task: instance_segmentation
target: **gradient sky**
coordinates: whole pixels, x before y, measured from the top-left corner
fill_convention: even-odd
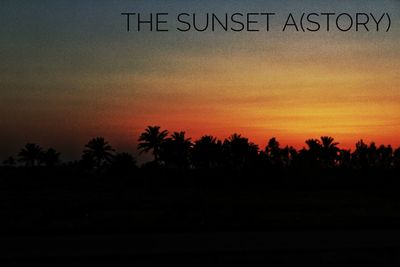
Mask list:
[[[205,133],[224,138],[235,132],[241,133],[263,148],[270,137],[275,136],[281,143],[302,147],[305,139],[328,135],[335,137],[342,147],[351,147],[359,139],[400,146],[400,41],[400,0],[372,1],[300,1],[296,0],[278,1],[151,1],[146,0],[118,1],[12,1],[2,0],[0,6],[1,69],[0,74],[0,109],[1,113],[0,158],[15,154],[27,142],[36,142],[44,147],[53,146],[68,159],[78,157],[85,143],[94,136],[105,136],[117,149],[134,152],[139,133],[148,125],[158,125],[171,131],[184,130],[195,139]],[[363,12],[390,13],[393,23],[391,32],[334,32],[302,33],[273,31],[268,33],[181,32],[126,32],[124,19],[120,12],[168,12],[172,14],[183,12],[216,12],[265,12],[277,12],[275,27],[285,19],[288,12]]]

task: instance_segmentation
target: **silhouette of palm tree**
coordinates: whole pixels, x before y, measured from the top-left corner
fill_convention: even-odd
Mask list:
[[[286,146],[285,148],[281,149],[280,155],[281,154],[280,158],[281,162],[281,166],[286,167],[288,167],[292,165],[292,161],[297,157],[297,153],[296,149],[291,146]]]
[[[269,140],[267,145],[265,149],[265,153],[267,157],[268,161],[271,165],[275,167],[279,167],[283,165],[282,164],[281,151],[279,142],[277,141],[275,137],[274,137]]]
[[[368,165],[371,167],[375,167],[379,164],[377,164],[378,158],[378,150],[375,143],[373,142],[371,142],[368,148],[367,157]]]
[[[351,150],[339,149],[338,164],[341,167],[346,169],[350,169],[352,167],[351,158]]]
[[[305,143],[307,144],[308,148],[308,150],[312,152],[317,155],[318,155],[321,149],[321,144],[319,140],[317,139],[307,139]]]
[[[127,175],[131,173],[132,171],[136,169],[136,162],[134,158],[131,154],[127,153],[117,153],[113,159],[112,164],[112,171],[117,174],[123,175]]]
[[[320,167],[321,153],[322,147],[321,142],[317,139],[309,139],[304,143],[306,143],[308,147],[307,151],[306,149],[301,150],[300,153],[301,156],[303,161],[305,161],[304,163],[309,167]]]
[[[336,146],[340,143],[334,142],[334,138],[327,136],[321,136],[321,156],[323,167],[334,167],[338,159],[339,155],[339,148]]]
[[[115,164],[119,166],[135,166],[136,164],[136,162],[134,158],[131,154],[127,153],[120,153],[116,154],[113,160],[113,164]]]
[[[49,148],[48,150],[42,153],[42,157],[41,160],[44,164],[45,166],[49,167],[53,167],[58,164],[60,163],[60,153],[59,153],[55,150],[53,148]]]
[[[191,138],[186,138],[185,136],[185,132],[183,131],[179,132],[175,132],[171,135],[171,139],[176,142],[184,144],[184,143],[188,144],[191,143]]]
[[[154,157],[154,161],[155,163],[159,163],[159,155],[161,147],[161,146],[165,141],[166,136],[168,135],[168,131],[167,130],[161,131],[159,126],[148,126],[145,130],[140,136],[138,140],[139,141],[138,148],[140,151],[140,153],[147,152],[151,150]]]
[[[378,167],[383,169],[387,169],[391,167],[392,166],[393,158],[393,150],[391,146],[392,145],[384,146],[386,145],[381,145],[377,150],[378,157],[377,162],[378,160]]]
[[[239,134],[235,134],[231,135],[227,140],[225,140],[223,145],[226,153],[228,153],[232,167],[240,169],[240,168],[244,168],[252,164],[254,160],[258,157],[258,151],[259,149],[257,145],[251,142],[249,142],[248,138],[243,137]]]
[[[184,168],[188,167],[189,163],[189,157],[190,151],[192,147],[191,139],[185,137],[185,132],[181,131],[182,132],[174,132],[171,137],[165,140],[161,147],[160,155],[160,159],[164,161],[167,166],[172,167]]]
[[[214,137],[207,135],[206,136],[202,136],[199,140],[195,141],[192,151],[192,160],[195,167],[200,169],[205,168],[212,168],[216,167],[221,164],[222,164],[221,160],[222,154],[222,142]]]
[[[354,152],[352,154],[352,163],[353,167],[360,169],[360,168],[364,169],[369,167],[369,149],[367,143],[366,145],[362,139],[355,144],[356,148]]]
[[[19,161],[24,163],[28,167],[33,167],[40,164],[40,162],[42,154],[42,149],[39,145],[31,143],[27,143],[24,148],[22,148],[18,155],[19,157]]]
[[[86,149],[83,152],[83,157],[87,157],[93,159],[96,168],[100,169],[99,168],[106,163],[112,162],[111,161],[113,157],[113,152],[115,151],[103,137],[96,137],[91,140],[85,145]]]

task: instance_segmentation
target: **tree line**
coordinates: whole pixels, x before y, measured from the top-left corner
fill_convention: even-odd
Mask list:
[[[238,134],[233,134],[224,140],[220,140],[210,135],[206,135],[194,141],[186,136],[185,131],[170,133],[166,130],[162,130],[159,126],[148,126],[138,139],[138,150],[142,153],[151,153],[154,161],[144,164],[143,168],[201,169],[230,169],[234,170],[271,168],[278,169],[298,168],[311,169],[333,169],[337,168],[352,169],[400,169],[400,148],[394,149],[389,145],[382,145],[378,146],[373,142],[367,145],[362,139],[356,143],[354,151],[339,148],[338,144],[331,136],[323,136],[319,139],[309,139],[305,141],[306,146],[301,149],[297,150],[291,146],[281,146],[276,138],[271,138],[265,148],[261,149],[247,138]],[[97,137],[90,140],[85,146],[80,160],[74,163],[86,169],[98,171],[111,168],[117,171],[131,170],[137,168],[136,160],[130,153],[119,153],[102,137]],[[3,161],[3,167],[14,167],[18,165],[28,167],[44,166],[50,168],[62,165],[59,152],[52,148],[45,150],[36,144],[28,143],[19,152],[16,159],[12,156]]]

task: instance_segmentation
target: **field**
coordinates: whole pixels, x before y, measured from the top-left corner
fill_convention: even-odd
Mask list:
[[[19,266],[63,266],[95,264],[102,266],[125,266],[137,263],[141,265],[163,265],[167,263],[197,265],[211,264],[216,265],[249,264],[257,266],[272,262],[274,266],[300,265],[351,265],[357,262],[367,266],[395,266],[400,264],[400,205],[399,184],[394,173],[345,174],[335,173],[315,174],[273,173],[266,177],[251,173],[206,173],[183,171],[137,172],[131,177],[111,177],[107,175],[83,174],[75,175],[64,170],[30,172],[14,170],[3,170],[0,186],[1,226],[2,243],[1,262]]]

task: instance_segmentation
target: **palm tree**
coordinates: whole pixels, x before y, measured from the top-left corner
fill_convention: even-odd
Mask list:
[[[391,146],[391,145],[386,146],[384,145],[380,145],[377,151],[378,155],[378,163],[379,161],[378,167],[382,168],[383,169],[388,169],[392,167],[393,161],[393,149]]]
[[[85,145],[86,149],[83,152],[83,157],[86,158],[90,158],[93,160],[96,167],[99,168],[106,163],[112,162],[111,161],[113,157],[113,152],[115,151],[103,137],[96,137],[91,140]]]
[[[207,135],[200,138],[200,139],[195,141],[192,151],[191,156],[192,154],[192,162],[196,168],[203,168],[207,169],[216,167],[221,164],[222,150],[222,142],[214,137]]]
[[[378,158],[378,149],[375,143],[373,142],[371,142],[368,148],[368,155],[367,153],[368,163],[369,167],[375,168],[377,166]]]
[[[349,169],[352,167],[351,156],[351,150],[341,149],[339,149],[338,164],[341,168],[345,169]]]
[[[318,167],[320,166],[321,154],[322,147],[321,142],[317,139],[309,139],[304,143],[306,143],[308,147],[307,151],[306,149],[301,150],[300,153],[302,160],[305,160],[305,164],[307,164],[309,168],[310,167]]]
[[[366,145],[362,139],[358,141],[355,146],[356,148],[354,152],[353,152],[351,156],[352,162],[353,167],[360,169],[365,169],[369,167],[369,149],[367,143]]]
[[[327,136],[321,136],[321,158],[325,167],[334,167],[339,157],[339,148],[336,146],[340,143],[334,142],[334,138]]]
[[[309,139],[304,143],[306,143],[308,147],[308,151],[310,151],[315,154],[319,154],[321,149],[321,144],[319,140],[317,139]]]
[[[226,153],[230,159],[230,164],[235,168],[241,169],[253,164],[257,157],[258,157],[258,153],[259,149],[257,145],[251,142],[249,142],[248,138],[243,137],[239,134],[235,133],[225,140],[223,145]]]
[[[42,153],[42,156],[41,161],[48,167],[53,167],[59,163],[60,161],[60,153],[59,153],[55,150],[53,148],[49,148],[48,150]]]
[[[126,175],[130,174],[137,168],[135,159],[134,158],[131,154],[127,153],[119,153],[117,154],[116,154],[112,162],[111,170],[116,174],[122,175]]]
[[[282,159],[281,154],[283,154],[281,150],[279,142],[277,141],[275,137],[274,137],[269,140],[267,145],[265,149],[265,153],[267,157],[268,161],[272,166],[276,167],[280,167],[282,164]]]
[[[297,156],[297,152],[296,149],[291,146],[289,146],[287,145],[286,147],[280,150],[280,154],[281,166],[286,167],[290,167]]]
[[[185,138],[185,132],[181,131],[182,132],[174,132],[170,138],[166,139],[163,143],[161,147],[160,154],[160,159],[164,161],[167,166],[172,167],[184,168],[188,167],[189,163],[189,157],[190,151],[193,145],[190,138]]]
[[[168,131],[167,130],[161,131],[159,126],[148,126],[145,130],[140,136],[138,140],[139,141],[138,148],[140,151],[140,153],[147,152],[151,150],[154,157],[154,162],[158,163],[159,161],[159,155],[161,147],[161,146],[165,140],[166,136],[168,135]]]
[[[182,144],[186,144],[184,145],[190,146],[191,144],[191,138],[186,138],[185,136],[185,132],[183,131],[179,132],[175,132],[171,135],[171,139],[176,142]]]
[[[19,161],[24,163],[28,167],[33,167],[40,164],[41,157],[42,153],[42,149],[39,145],[31,143],[27,143],[24,148],[22,148],[18,155],[19,157]]]

